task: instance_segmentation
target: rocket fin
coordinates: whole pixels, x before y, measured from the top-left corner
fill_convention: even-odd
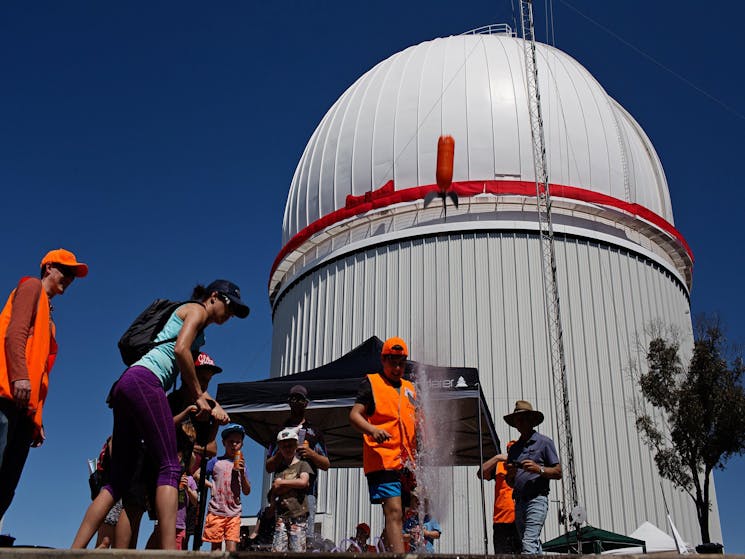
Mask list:
[[[424,200],[424,205],[425,209],[436,197],[438,197],[439,192],[436,190],[432,190],[425,195]]]
[[[458,208],[459,202],[457,193],[453,191],[448,191],[447,195],[451,200],[456,208]]]

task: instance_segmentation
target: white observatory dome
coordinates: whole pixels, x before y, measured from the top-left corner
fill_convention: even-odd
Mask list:
[[[503,443],[518,435],[499,419],[523,398],[547,415],[540,431],[556,438],[556,395],[551,377],[551,350],[546,338],[546,315],[523,41],[507,33],[439,38],[409,48],[386,59],[359,78],[328,111],[309,140],[293,177],[283,221],[283,245],[273,265],[269,285],[273,322],[271,376],[276,377],[311,370],[340,358],[372,336],[405,338],[413,360],[430,365],[477,368],[480,386]],[[684,538],[697,539],[696,508],[687,496],[659,477],[652,455],[639,437],[631,410],[645,405],[630,370],[643,371],[652,325],[667,325],[679,334],[683,353],[694,347],[689,298],[693,259],[683,236],[675,229],[667,182],[655,149],[639,125],[576,60],[553,47],[537,44],[537,62],[552,205],[557,285],[559,289],[578,495],[593,525],[620,533],[630,533],[646,520],[664,527],[669,510]],[[436,546],[440,553],[483,553],[489,527],[480,523],[493,501],[469,467],[459,465],[440,468],[442,537]],[[333,467],[319,476],[317,523],[323,537],[337,541],[352,532],[358,519],[369,520],[374,534],[381,529],[380,510],[369,503],[363,471]],[[460,200],[457,208],[448,201],[447,214],[440,200],[424,208],[425,195],[435,189],[437,139],[447,133],[455,140],[453,188]],[[544,537],[559,536],[558,506],[552,499]],[[721,537],[715,496],[712,511],[712,539]]]
[[[505,228],[504,218],[515,221],[515,213],[504,213],[536,195],[522,40],[505,34],[452,36],[425,42],[391,56],[360,77],[332,106],[311,137],[295,171],[286,206],[283,225],[283,248],[272,271],[270,290],[276,297],[278,289],[348,244],[403,232],[441,221],[441,207],[422,213],[423,187],[435,184],[437,138],[443,133],[455,137],[454,184],[462,202],[460,212],[448,211],[458,222],[478,221],[481,228]],[[573,226],[601,230],[654,252],[690,288],[692,256],[682,236],[675,230],[668,188],[663,169],[652,144],[636,121],[610,96],[585,68],[564,52],[543,44],[536,44],[548,166],[555,214],[573,215]],[[365,214],[364,231],[348,219]],[[419,212],[406,218],[407,209]],[[529,211],[526,220],[535,219]]]

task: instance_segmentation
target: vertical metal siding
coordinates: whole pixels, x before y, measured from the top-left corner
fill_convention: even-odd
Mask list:
[[[427,237],[380,246],[331,262],[298,282],[285,293],[275,308],[272,371],[284,375],[317,366],[339,357],[373,334],[382,338],[399,334],[409,341],[413,359],[433,364],[476,367],[502,442],[519,436],[500,419],[519,398],[529,399],[547,415],[540,431],[554,436],[553,389],[548,369],[538,241],[532,234],[515,232],[478,232]],[[666,519],[659,481],[651,454],[636,433],[632,410],[641,403],[629,368],[643,365],[650,324],[656,321],[677,326],[685,343],[692,343],[687,295],[666,270],[630,252],[593,241],[569,238],[556,243],[568,366],[579,493],[592,524],[628,534],[646,519],[664,528]],[[446,468],[441,477],[448,504],[442,515],[443,534],[438,547],[440,552],[481,553],[483,549],[480,490],[472,468]],[[324,535],[338,541],[350,535],[359,520],[370,521],[375,534],[383,527],[380,507],[369,505],[366,482],[359,470],[331,470],[322,482],[320,509],[332,514]],[[662,484],[679,530],[688,541],[697,541],[697,522],[691,501],[666,483]],[[558,535],[557,506],[558,484],[554,482],[544,539]],[[712,537],[719,537],[718,517],[713,516]],[[487,484],[488,506],[492,507],[493,484]]]

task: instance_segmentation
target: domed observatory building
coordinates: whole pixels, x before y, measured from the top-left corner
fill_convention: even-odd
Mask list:
[[[411,358],[427,364],[476,367],[502,442],[519,437],[501,418],[522,398],[547,415],[539,430],[556,439],[535,198],[535,180],[522,40],[505,29],[503,33],[475,33],[426,41],[389,57],[360,77],[327,112],[307,144],[291,183],[283,223],[283,246],[272,268],[269,289],[273,310],[272,376],[305,371],[338,358],[370,337],[402,336],[409,342]],[[652,456],[635,430],[633,408],[642,404],[629,368],[643,365],[650,324],[667,324],[682,333],[682,346],[693,346],[689,306],[693,256],[682,235],[676,230],[666,178],[652,143],[638,124],[576,60],[551,46],[536,45],[550,183],[579,498],[590,524],[628,535],[646,520],[666,530],[665,497],[676,526],[688,543],[700,542],[695,510],[689,498],[658,477]],[[484,553],[480,486],[474,468],[447,467],[438,513],[443,529],[438,552]],[[370,504],[362,470],[331,469],[320,481],[318,509],[324,536],[338,541],[352,533],[357,521],[371,519],[374,534],[382,530],[382,513]],[[434,188],[438,137],[445,133],[455,138],[454,186],[461,202],[457,209],[449,203],[446,217],[439,199],[424,209],[424,194]],[[544,541],[558,535],[559,482],[553,482]],[[712,539],[722,539],[716,503],[712,512]],[[486,486],[488,519],[493,501],[493,483]]]

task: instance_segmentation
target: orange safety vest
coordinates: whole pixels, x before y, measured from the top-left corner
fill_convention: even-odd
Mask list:
[[[26,360],[31,388],[28,406],[28,414],[32,419],[38,431],[42,425],[42,410],[48,389],[48,378],[57,355],[57,345],[55,339],[55,326],[51,318],[49,299],[45,291],[41,289],[34,322],[30,330],[26,345]],[[16,290],[12,291],[0,315],[0,397],[13,400],[13,396],[10,384],[5,352],[5,340],[12,313]],[[26,277],[20,280],[19,284],[27,280],[32,278]]]
[[[513,489],[506,483],[506,467],[504,462],[498,462],[495,473],[495,492],[493,524],[504,523],[515,523],[515,505],[512,495]]]
[[[416,449],[415,427],[416,415],[416,391],[414,385],[409,381],[401,379],[401,386],[398,390],[389,383],[382,374],[367,374],[370,381],[375,408],[374,413],[366,419],[377,428],[385,430],[393,436],[380,444],[367,435],[363,435],[363,464],[365,474],[383,470],[399,470],[406,466],[413,469]]]

